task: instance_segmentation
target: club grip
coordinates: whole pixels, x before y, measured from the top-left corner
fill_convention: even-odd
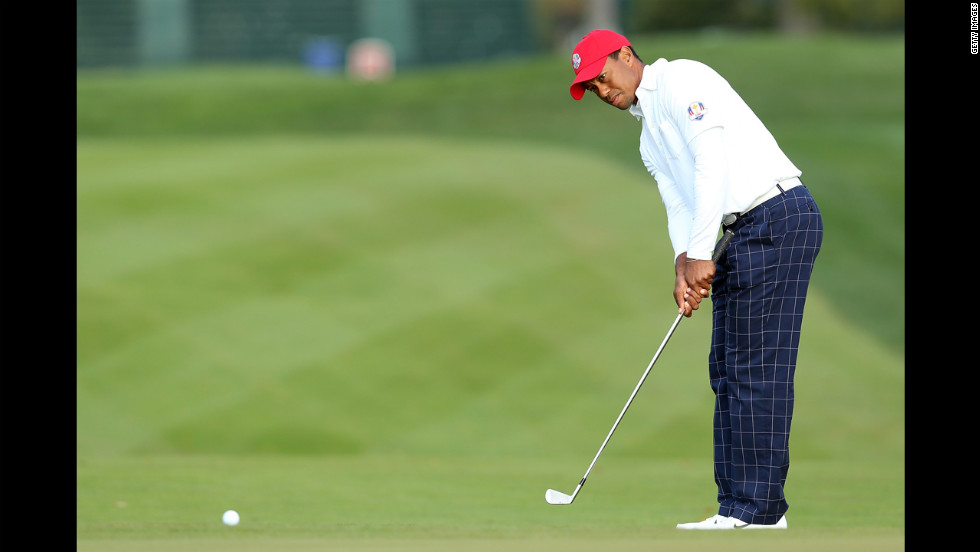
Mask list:
[[[730,229],[726,229],[712,256],[712,261],[717,263],[733,236],[733,231]]]

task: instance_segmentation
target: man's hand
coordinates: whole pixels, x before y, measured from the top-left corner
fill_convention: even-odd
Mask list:
[[[715,263],[710,260],[688,260],[685,252],[678,256],[675,262],[675,269],[676,277],[675,282],[674,297],[679,309],[678,313],[684,313],[686,317],[690,317],[699,307],[701,300],[709,295],[715,271]]]

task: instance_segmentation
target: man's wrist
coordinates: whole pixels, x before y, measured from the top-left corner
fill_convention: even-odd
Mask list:
[[[686,264],[688,262],[686,252],[681,252],[675,259],[675,274],[680,275],[684,273]]]

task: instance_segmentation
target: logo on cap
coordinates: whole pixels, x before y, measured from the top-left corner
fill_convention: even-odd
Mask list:
[[[581,56],[577,53],[573,53],[572,57],[572,61],[573,69],[578,70],[581,63]]]

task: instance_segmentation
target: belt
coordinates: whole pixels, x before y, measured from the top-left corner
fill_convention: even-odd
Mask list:
[[[793,177],[779,181],[773,188],[761,195],[745,210],[740,213],[728,213],[723,218],[722,224],[725,226],[730,226],[735,223],[738,219],[763,203],[790,189],[794,188],[803,184],[799,177]]]

